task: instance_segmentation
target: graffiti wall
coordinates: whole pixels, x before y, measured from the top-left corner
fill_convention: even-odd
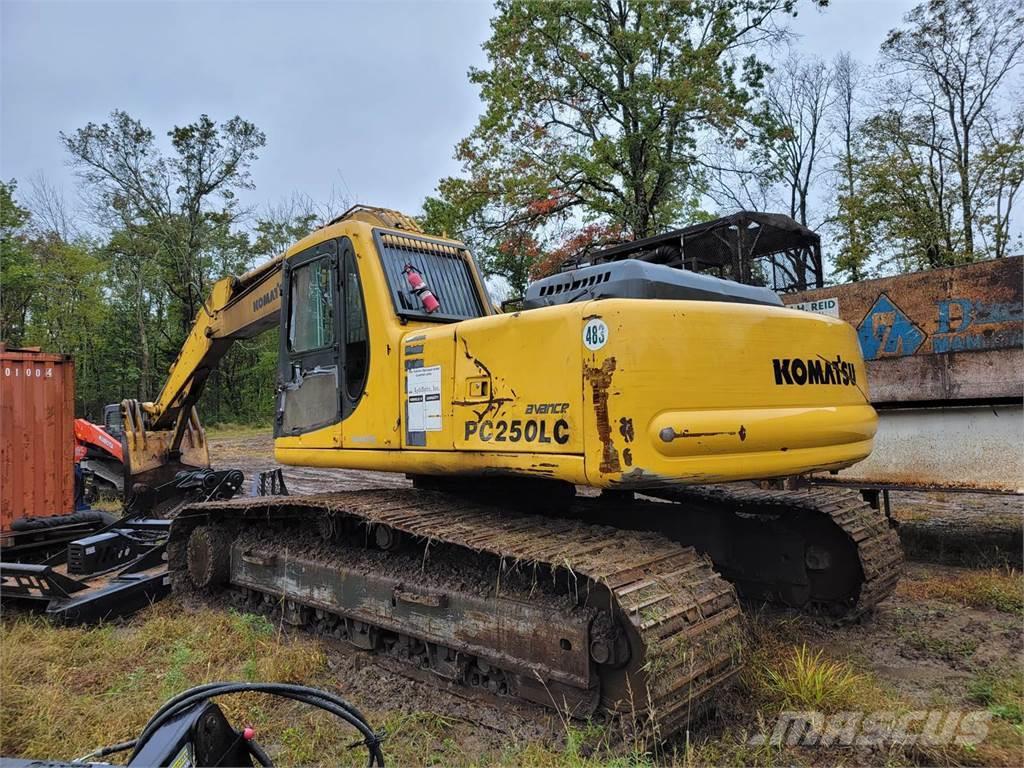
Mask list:
[[[783,296],[786,305],[844,319],[856,328],[868,370],[873,401],[890,402],[1008,398],[1021,397],[1024,392],[1024,333],[1024,257],[1017,257],[866,281]]]

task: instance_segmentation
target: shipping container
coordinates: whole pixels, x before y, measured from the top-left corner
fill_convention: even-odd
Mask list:
[[[45,353],[32,349],[8,349],[0,342],[0,532],[8,532],[14,520],[25,517],[44,517],[72,513],[74,505],[74,366],[71,356]]]

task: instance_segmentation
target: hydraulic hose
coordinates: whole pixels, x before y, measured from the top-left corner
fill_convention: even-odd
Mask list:
[[[374,731],[362,713],[355,707],[336,694],[303,685],[268,683],[246,683],[218,682],[198,686],[182,692],[165,703],[151,718],[137,739],[100,750],[93,754],[109,754],[113,751],[133,750],[129,765],[140,750],[158,729],[171,718],[201,701],[219,696],[248,692],[262,693],[292,699],[334,714],[357,730],[363,737],[362,743],[368,750],[368,766],[384,766],[384,758],[380,747],[382,735]],[[250,751],[262,767],[272,765],[264,751],[253,742],[248,742]]]

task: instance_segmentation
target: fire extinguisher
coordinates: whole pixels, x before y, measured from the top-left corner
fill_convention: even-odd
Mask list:
[[[440,304],[431,291],[418,270],[410,264],[406,264],[403,270],[412,293],[418,297],[423,307],[427,313],[433,313],[439,309]]]

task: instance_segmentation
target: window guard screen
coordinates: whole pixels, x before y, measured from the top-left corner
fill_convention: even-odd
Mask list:
[[[477,291],[465,249],[419,237],[375,231],[375,238],[389,286],[396,312],[399,316],[444,322],[480,317],[486,314]],[[427,313],[416,296],[410,291],[403,269],[410,263],[421,275],[441,305],[435,313]]]

